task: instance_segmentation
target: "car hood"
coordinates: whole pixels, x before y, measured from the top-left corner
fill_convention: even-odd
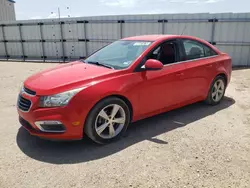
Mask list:
[[[115,70],[104,67],[88,64],[84,63],[80,61],[69,63],[57,66],[54,68],[43,71],[33,75],[27,79],[24,83],[25,86],[30,89],[36,91],[37,95],[50,95],[58,93],[75,88],[84,86],[92,81],[93,79],[98,80],[98,78],[104,77],[109,74],[116,72]]]

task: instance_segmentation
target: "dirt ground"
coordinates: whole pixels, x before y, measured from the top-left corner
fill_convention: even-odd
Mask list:
[[[46,141],[29,135],[19,124],[15,105],[21,82],[30,75],[46,68],[55,66],[56,64],[0,62],[0,171],[0,188],[11,188],[16,187],[21,188],[60,187],[85,187],[89,188],[96,187],[101,188],[138,187],[142,188],[153,187],[170,188],[187,187],[250,187],[250,69],[234,70],[231,83],[226,93],[226,97],[220,105],[212,107],[201,103],[195,104],[141,121],[131,125],[126,136],[122,140],[106,146],[98,146],[85,137],[82,141],[70,142],[56,142]]]

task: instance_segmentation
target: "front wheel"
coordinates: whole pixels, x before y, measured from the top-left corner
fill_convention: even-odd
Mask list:
[[[210,87],[210,89],[207,97],[206,102],[207,103],[211,105],[216,105],[220,103],[224,96],[226,87],[226,82],[224,77],[222,76],[217,76],[214,80]]]
[[[130,122],[131,117],[130,116],[130,110],[127,104],[122,100],[118,98],[114,97],[110,97],[99,102],[90,112],[87,118],[87,120],[85,126],[85,132],[88,136],[90,138],[97,143],[101,144],[105,144],[113,141],[121,137],[122,135],[126,130]]]

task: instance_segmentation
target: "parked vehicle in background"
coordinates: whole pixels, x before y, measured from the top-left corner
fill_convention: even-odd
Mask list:
[[[126,130],[130,123],[145,118],[199,101],[205,101],[209,104],[216,105],[222,100],[227,86],[231,77],[231,58],[204,40],[189,36],[171,35],[146,35],[126,38],[115,42],[103,48],[84,60],[60,65],[52,69],[41,72],[32,76],[25,81],[18,98],[18,111],[21,124],[33,135],[49,139],[73,140],[82,138],[84,133],[94,141],[101,144],[108,143],[120,137]]]

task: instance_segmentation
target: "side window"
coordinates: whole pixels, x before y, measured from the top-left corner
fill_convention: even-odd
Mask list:
[[[217,54],[214,50],[209,47],[205,45],[204,44],[205,56],[207,57],[217,55]]]
[[[156,49],[147,56],[147,59],[156,59],[162,62],[164,64],[162,65],[170,64],[176,62],[177,62],[178,58],[177,60],[178,47],[177,43],[174,41],[168,41],[170,42],[166,42],[157,47]]]
[[[201,58],[205,57],[205,51],[202,44],[199,43],[195,41],[189,40],[183,40],[183,43],[186,55],[186,60],[189,60]]]

